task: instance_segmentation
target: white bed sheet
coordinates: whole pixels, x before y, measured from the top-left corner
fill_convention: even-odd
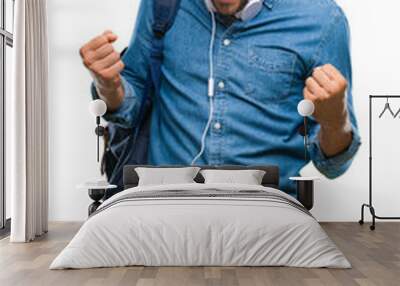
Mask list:
[[[275,189],[251,185],[213,184],[181,184],[175,185],[137,187],[121,192],[103,203],[100,207],[105,209],[87,220],[69,244],[51,264],[50,269],[108,267],[140,265],[149,266],[274,266],[351,268],[350,264],[313,217],[289,205],[260,199],[248,198],[208,198],[156,199],[125,201],[113,204],[119,198],[133,192],[176,190],[198,190],[215,189],[223,191],[262,190],[284,196],[292,201],[297,202],[294,198]]]

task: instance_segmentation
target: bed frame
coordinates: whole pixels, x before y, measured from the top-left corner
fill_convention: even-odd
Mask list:
[[[227,165],[222,166],[197,166],[204,170],[205,169],[235,170],[242,170],[251,169],[262,170],[266,172],[265,176],[263,177],[262,184],[264,186],[279,189],[279,166],[247,166]],[[135,187],[138,185],[139,178],[135,170],[136,167],[152,167],[147,165],[128,165],[124,167],[123,175],[123,179],[124,189]],[[193,179],[198,183],[204,183],[204,179],[200,173]],[[165,166],[157,166],[157,168],[180,167],[185,167],[183,166],[175,166],[167,165]]]
[[[235,170],[242,170],[251,169],[262,170],[267,171],[262,181],[262,185],[266,187],[271,187],[279,190],[279,167],[274,165],[256,166],[225,165],[221,166],[196,166],[205,169]],[[300,182],[300,184],[297,184],[297,200],[301,202],[308,210],[312,210],[314,203],[314,192],[313,181],[309,182]],[[123,179],[124,189],[135,187],[138,185],[139,177],[135,170],[136,167],[153,167],[148,165],[128,165],[124,167],[123,175]],[[200,173],[193,179],[198,183],[204,183],[204,179]],[[163,166],[157,166],[158,168],[179,167],[183,167],[185,166],[168,165]]]

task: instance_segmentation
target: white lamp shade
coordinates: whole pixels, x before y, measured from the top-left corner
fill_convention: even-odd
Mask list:
[[[96,117],[98,117],[102,116],[106,113],[107,109],[106,103],[102,100],[99,99],[92,101],[89,106],[89,110],[92,115]]]
[[[298,112],[301,116],[305,117],[310,116],[314,113],[315,109],[315,105],[314,104],[311,100],[305,99],[298,104]]]

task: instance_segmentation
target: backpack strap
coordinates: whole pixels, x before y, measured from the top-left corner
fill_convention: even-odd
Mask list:
[[[167,32],[172,26],[174,22],[180,6],[180,0],[141,0],[144,1],[153,1],[153,10],[154,20],[152,26],[153,35],[150,54],[148,75],[146,80],[143,100],[139,112],[135,127],[132,134],[123,143],[124,147],[119,159],[113,170],[110,182],[118,185],[118,191],[121,191],[123,187],[122,178],[123,170],[124,166],[129,164],[142,165],[147,164],[147,154],[150,132],[150,122],[152,106],[151,94],[156,95],[159,93],[161,74],[161,68],[163,60],[164,42],[164,37]]]
[[[153,19],[154,17],[152,28],[154,36],[152,42],[152,47],[150,57],[150,70],[152,87],[153,87],[156,94],[159,92],[161,73],[161,66],[163,61],[164,41],[164,37],[167,32],[172,26],[175,20],[178,11],[180,6],[180,0],[153,0]]]
[[[160,85],[161,73],[161,66],[163,61],[164,41],[164,37],[168,30],[172,27],[179,9],[181,0],[153,0],[153,21],[152,28],[154,37],[153,37],[151,46],[148,75],[146,81],[144,96],[142,107],[139,113],[138,119],[139,125],[144,115],[145,107],[146,103],[151,102],[150,93],[158,94]],[[147,1],[149,0],[142,0]]]
[[[153,12],[154,20],[152,28],[154,34],[156,38],[163,38],[166,32],[170,29],[173,24],[178,10],[180,5],[180,0],[154,0],[153,8]]]
[[[161,68],[163,60],[164,42],[164,37],[168,30],[172,27],[179,9],[181,0],[153,0],[153,21],[152,28],[154,36],[152,42],[150,54],[148,75],[146,81],[143,101],[138,116],[138,120],[139,126],[143,123],[143,118],[145,118],[146,114],[149,110],[152,102],[150,95],[151,94],[157,95],[159,93],[161,77]],[[138,131],[139,127],[135,130]],[[147,1],[149,0],[142,0]]]

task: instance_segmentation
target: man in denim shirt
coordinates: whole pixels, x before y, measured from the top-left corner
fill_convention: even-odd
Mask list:
[[[293,193],[294,189],[287,177],[297,175],[305,165],[303,138],[297,133],[303,119],[297,114],[297,104],[304,98],[312,100],[317,108],[310,123],[311,143],[308,150],[310,158],[318,170],[329,178],[338,177],[347,170],[360,144],[360,140],[353,106],[351,88],[352,82],[348,24],[345,15],[333,0],[262,0],[262,8],[254,17],[244,20],[237,16],[247,4],[248,0],[212,0],[216,21],[215,42],[212,49],[213,73],[213,111],[211,124],[205,138],[204,152],[195,163],[201,165],[261,165],[272,164],[279,165],[281,170],[281,188],[289,193]],[[149,150],[149,164],[190,164],[200,148],[202,134],[209,118],[208,84],[210,73],[209,48],[212,31],[212,15],[204,0],[182,0],[174,25],[165,36],[165,43],[160,92],[153,100],[151,135]],[[136,27],[127,52],[122,59],[111,44],[117,40],[116,35],[108,31],[88,42],[80,51],[85,65],[94,77],[93,97],[105,100],[109,110],[105,119],[130,126],[134,124],[139,110],[149,66],[149,56],[152,38],[152,1],[143,0],[138,14]]]

